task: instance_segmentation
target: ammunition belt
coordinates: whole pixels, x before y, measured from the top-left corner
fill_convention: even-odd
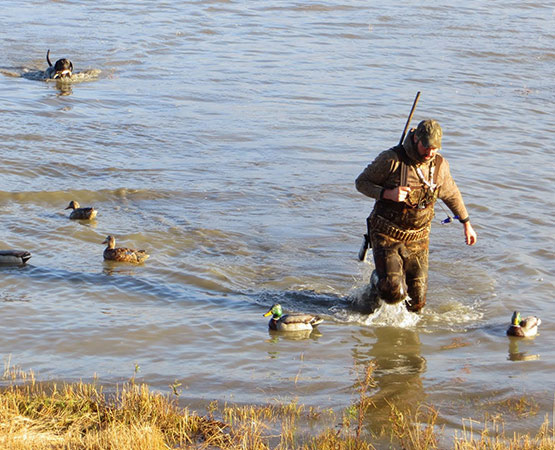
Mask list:
[[[420,240],[428,237],[430,230],[430,226],[428,225],[422,228],[414,230],[405,230],[401,229],[386,219],[374,213],[370,218],[369,224],[372,231],[386,235],[400,241],[409,242]]]

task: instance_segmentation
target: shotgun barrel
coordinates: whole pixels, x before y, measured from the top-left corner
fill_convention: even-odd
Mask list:
[[[409,115],[399,142],[399,146],[404,142],[405,137],[408,130],[417,104],[421,93],[422,92],[418,91],[415,98]],[[402,162],[401,163],[400,186],[407,186],[408,170],[408,166]]]

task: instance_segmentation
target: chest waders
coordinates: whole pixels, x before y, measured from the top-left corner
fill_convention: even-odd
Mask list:
[[[380,299],[390,304],[396,304],[404,300],[408,311],[419,312],[425,304],[428,276],[428,250],[430,226],[434,213],[434,205],[437,195],[436,183],[440,165],[443,159],[437,154],[434,168],[430,167],[430,178],[427,183],[420,177],[423,186],[411,188],[411,197],[405,202],[397,202],[386,200],[378,200],[367,220],[369,242],[373,252],[375,270],[372,275],[370,285],[364,296],[365,309],[371,311],[378,307]],[[403,147],[400,145],[394,148],[401,162],[400,172],[414,170]]]

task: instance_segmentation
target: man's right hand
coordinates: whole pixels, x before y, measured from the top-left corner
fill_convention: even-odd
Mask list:
[[[400,186],[393,189],[388,189],[384,190],[383,198],[386,199],[397,202],[404,202],[408,194],[411,190],[411,188],[407,186]]]

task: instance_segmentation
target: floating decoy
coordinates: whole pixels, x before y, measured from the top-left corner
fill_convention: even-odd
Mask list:
[[[97,214],[97,210],[92,207],[81,207],[77,201],[72,200],[69,204],[65,209],[65,210],[69,209],[73,210],[69,217],[70,219],[87,220],[91,220],[95,218]]]
[[[530,316],[523,319],[522,320],[520,312],[514,310],[511,320],[511,324],[507,331],[507,336],[524,337],[532,337],[537,335],[539,325],[541,324],[541,319],[535,316]]]
[[[283,314],[282,308],[280,304],[274,304],[267,313],[264,314],[265,317],[272,315],[272,317],[269,322],[269,327],[271,330],[282,331],[302,331],[313,330],[313,327],[321,323],[323,319],[315,315],[300,313],[295,313]]]
[[[31,253],[27,251],[23,250],[0,250],[0,264],[7,265],[24,265],[31,257]]]
[[[145,261],[149,256],[144,250],[136,250],[128,248],[123,247],[117,248],[115,246],[115,238],[112,236],[108,236],[101,244],[107,244],[107,246],[103,253],[104,260],[123,262],[137,263],[141,263]]]

